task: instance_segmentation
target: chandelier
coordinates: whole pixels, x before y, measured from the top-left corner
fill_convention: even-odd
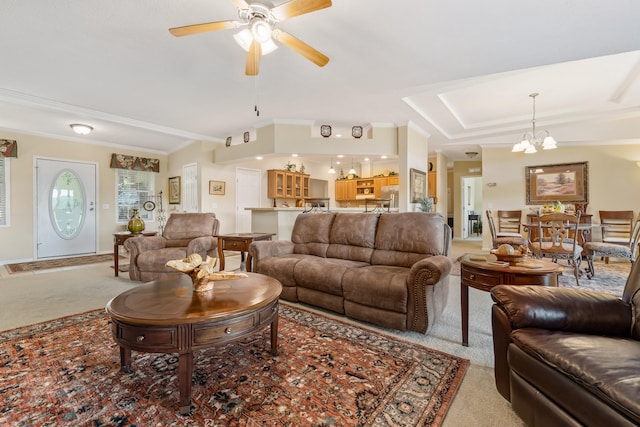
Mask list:
[[[517,143],[513,146],[512,152],[523,152],[527,154],[537,153],[537,147],[542,147],[543,150],[553,149],[557,148],[557,144],[554,138],[550,135],[548,131],[544,130],[540,133],[536,133],[535,106],[535,100],[539,93],[532,93],[528,96],[532,97],[533,103],[532,133],[525,133],[522,137],[521,141]]]

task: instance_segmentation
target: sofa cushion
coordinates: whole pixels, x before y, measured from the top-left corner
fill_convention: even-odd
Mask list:
[[[170,215],[164,228],[163,237],[169,240],[180,240],[188,242],[194,238],[204,236],[211,236],[217,232],[215,227],[216,223],[216,218],[214,213],[179,213]],[[186,246],[183,242],[173,244],[170,246]]]
[[[409,269],[404,267],[376,265],[354,269],[350,269],[345,272],[342,283],[343,293],[346,300],[370,307],[375,307],[380,309],[402,313],[407,313],[408,296],[407,277]]]
[[[291,240],[294,244],[294,253],[314,255],[321,257],[326,257],[326,253],[330,240],[329,235],[336,213],[308,213],[298,215],[292,230]]]
[[[640,402],[637,398],[640,394],[640,341],[626,338],[582,334],[529,328],[514,331],[511,335],[513,341],[518,347],[531,356],[553,367],[617,410],[625,414],[631,419],[640,422]]]
[[[176,273],[175,269],[166,266],[167,261],[186,258],[186,247],[176,247],[174,248],[165,248],[140,252],[135,261],[137,263],[139,270],[147,272],[157,272]]]
[[[376,229],[379,216],[365,213],[337,213],[334,219],[330,234],[330,244],[327,250],[327,257],[347,259],[369,263],[372,255],[375,241]]]
[[[296,280],[294,276],[294,268],[297,263],[306,258],[319,259],[313,255],[297,254],[286,254],[286,255],[267,257],[260,260],[260,268],[259,273],[275,278],[285,287],[296,287]]]
[[[343,296],[343,292],[342,285],[344,272],[351,268],[356,268],[369,265],[365,263],[356,261],[332,258],[304,258],[294,266],[294,277],[298,287],[308,288],[330,294]]]
[[[427,255],[448,255],[445,236],[445,225],[443,217],[439,214],[433,214],[417,212],[406,212],[404,213],[384,214],[380,215],[375,241],[375,249],[372,255],[371,264],[386,265],[392,265],[404,267],[409,267]]]

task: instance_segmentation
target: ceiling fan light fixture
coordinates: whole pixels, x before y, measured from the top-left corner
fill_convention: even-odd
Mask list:
[[[74,132],[80,135],[86,135],[90,133],[93,129],[93,127],[83,124],[71,124],[70,126]]]
[[[253,35],[249,29],[245,29],[234,35],[234,39],[242,48],[244,50],[248,52],[251,44],[253,40]],[[265,42],[261,42],[262,52],[263,55],[269,54],[278,48],[274,41],[270,38]]]
[[[260,43],[264,43],[271,39],[272,27],[265,21],[261,18],[254,18],[251,22],[251,33],[254,39]]]

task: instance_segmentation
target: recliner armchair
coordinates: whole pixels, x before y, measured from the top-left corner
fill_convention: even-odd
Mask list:
[[[135,237],[126,240],[125,247],[130,253],[129,275],[131,280],[146,282],[167,277],[176,277],[182,274],[174,269],[166,266],[166,261],[185,258],[192,254],[197,253],[205,260],[207,255],[217,258],[217,235],[219,231],[219,222],[214,213],[173,213],[168,220],[161,236]]]

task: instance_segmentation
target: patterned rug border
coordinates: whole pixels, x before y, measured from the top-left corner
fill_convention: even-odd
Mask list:
[[[469,360],[435,349],[411,342],[384,332],[370,329],[365,325],[354,324],[292,304],[281,302],[281,317],[295,324],[308,327],[324,335],[354,340],[359,344],[382,355],[382,351],[392,358],[394,354],[401,354],[420,365],[419,355],[431,354],[429,360],[434,361],[440,356],[449,360],[446,373],[438,382],[436,388],[425,404],[418,423],[411,425],[420,425],[439,426],[444,419],[452,401],[458,391],[470,364]],[[55,331],[61,328],[69,327],[93,320],[108,319],[105,310],[101,308],[15,328],[0,332],[0,344],[23,337],[27,339],[32,335]],[[391,398],[398,397],[396,393],[411,393],[412,391],[405,385],[405,381],[398,381],[386,395],[384,402],[374,409],[367,417],[367,425],[374,421],[377,415],[387,419],[388,425],[394,425],[386,411],[388,406],[394,406],[396,413],[400,412]],[[426,364],[423,369],[428,372]]]

